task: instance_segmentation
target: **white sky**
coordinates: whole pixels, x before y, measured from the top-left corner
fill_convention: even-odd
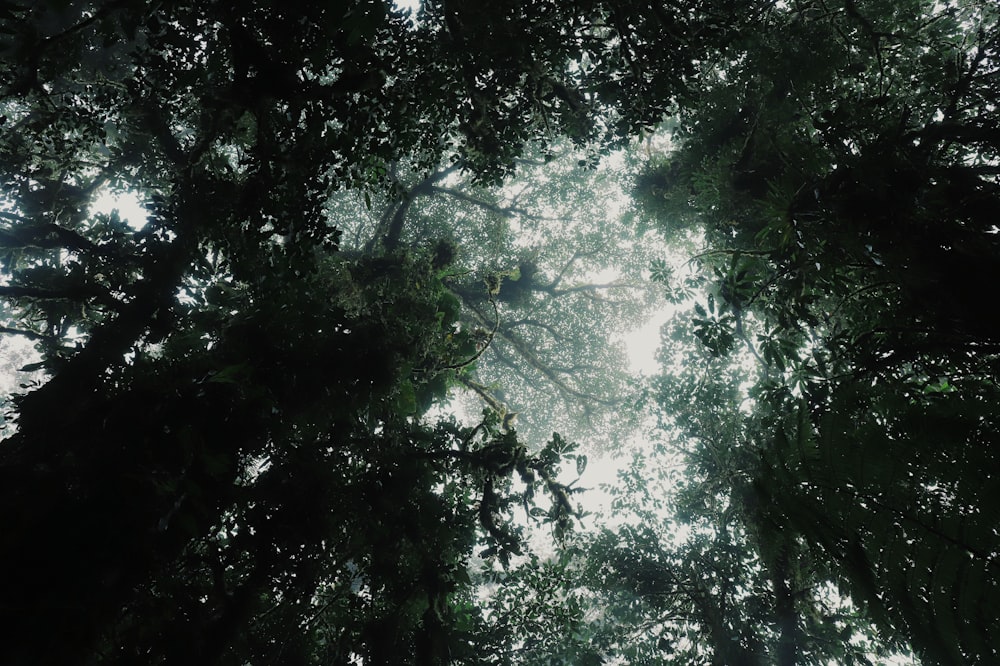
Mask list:
[[[622,336],[629,359],[630,371],[634,373],[650,376],[658,371],[659,367],[655,357],[661,341],[660,329],[677,307],[672,304],[666,304],[652,315],[648,322]]]
[[[122,220],[135,230],[139,230],[146,225],[148,213],[142,206],[138,196],[131,192],[113,192],[105,189],[97,197],[90,210],[90,214],[110,214],[113,210],[117,209]]]

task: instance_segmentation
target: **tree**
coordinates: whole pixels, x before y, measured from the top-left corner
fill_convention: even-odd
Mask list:
[[[874,620],[885,646],[911,642],[929,663],[997,661],[996,517],[997,323],[966,287],[997,278],[997,9],[990,4],[878,0],[660,5],[632,0],[494,2],[479,8],[429,0],[412,16],[377,0],[357,0],[333,7],[312,2],[158,3],[147,0],[0,3],[0,159],[3,332],[36,342],[47,381],[13,397],[13,433],[0,447],[1,558],[5,663],[504,663],[557,658],[594,662],[616,652],[628,659],[788,663],[866,656],[843,641],[860,631],[855,612]],[[561,356],[553,321],[571,313],[586,324],[605,316],[585,307],[603,238],[554,234],[534,243],[526,233],[530,217],[551,214],[544,204],[509,219],[516,190],[483,190],[568,140],[593,164],[669,114],[676,148],[642,175],[636,191],[707,249],[692,261],[710,290],[696,302],[689,332],[710,360],[706,372],[661,381],[664,422],[684,435],[691,472],[676,498],[692,538],[672,545],[664,522],[599,535],[588,552],[572,540],[575,489],[558,476],[562,460],[586,463],[560,435],[530,450],[495,410],[469,425],[428,419],[429,409],[460,383],[496,400],[499,382],[536,372],[566,397],[608,396],[583,366],[605,351],[574,322],[574,351]],[[575,551],[552,565],[525,553],[515,509],[542,520]],[[150,214],[141,229],[89,209],[107,189],[139,193]],[[468,568],[477,552],[507,586],[483,604]],[[371,228],[330,203],[345,192],[379,217]],[[746,396],[727,361],[753,358],[758,374]],[[464,233],[482,221],[502,230],[492,248]],[[517,593],[549,621],[533,636]],[[483,215],[458,234],[456,201]],[[858,611],[823,597],[832,582],[851,596]],[[557,185],[538,179],[538,199],[558,199]],[[591,588],[565,590],[581,569]],[[668,281],[668,261],[653,274]]]
[[[331,202],[332,216],[357,222],[344,230],[343,252],[366,252],[378,246],[435,247],[435,252],[453,259],[447,283],[457,302],[462,328],[477,335],[482,351],[457,377],[476,400],[506,414],[517,414],[517,428],[527,441],[545,441],[554,429],[575,440],[584,436],[591,447],[626,439],[632,422],[625,416],[631,390],[623,350],[614,337],[643,317],[656,293],[643,274],[657,250],[654,240],[622,223],[620,212],[624,175],[615,172],[617,165],[579,166],[580,154],[567,148],[563,154],[539,160],[519,159],[519,172],[498,190],[473,184],[452,165],[422,176],[397,164],[389,174],[394,186],[385,197],[364,197],[349,191]]]
[[[795,534],[890,637],[905,637],[928,663],[991,662],[997,657],[992,555],[999,546],[990,526],[997,462],[990,449],[996,433],[996,321],[970,294],[995,280],[996,136],[982,129],[995,123],[997,16],[996,8],[977,3],[881,3],[796,3],[771,11],[756,36],[748,34],[735,50],[706,69],[678,120],[677,149],[647,175],[645,187],[658,187],[664,209],[679,211],[680,226],[703,223],[708,249],[697,257],[713,285],[692,320],[693,331],[710,353],[723,357],[745,348],[757,361],[758,381],[750,393],[755,417],[746,436],[760,461],[749,470],[751,498],[760,513],[749,523],[768,524],[771,534]]]
[[[2,66],[2,183],[10,198],[2,237],[7,278],[0,293],[12,305],[4,327],[37,341],[49,381],[15,399],[16,432],[0,448],[5,543],[3,623],[17,639],[3,642],[8,663],[340,661],[437,663],[472,650],[465,564],[476,542],[484,542],[502,560],[519,548],[505,517],[514,501],[509,478],[517,474],[527,502],[538,488],[562,497],[554,472],[559,446],[531,454],[489,418],[472,427],[420,424],[419,417],[469,360],[470,333],[461,331],[441,278],[448,264],[414,248],[356,257],[338,256],[339,231],[322,213],[331,188],[380,186],[382,165],[404,157],[436,164],[447,151],[487,178],[504,170],[544,122],[510,125],[502,143],[483,153],[475,127],[462,134],[468,79],[440,23],[418,28],[380,3],[352,3],[336,10],[308,3],[153,6],[145,2],[111,2],[92,7],[59,3],[3,6],[6,57]],[[89,215],[93,196],[107,187],[140,192],[151,215],[145,227],[133,230],[114,215]],[[557,500],[550,517],[559,524],[570,520],[571,507]],[[565,103],[555,99],[545,107],[558,116]]]
[[[759,416],[743,410],[745,372],[740,363],[699,350],[685,310],[669,321],[664,373],[656,380],[654,398],[663,405],[663,434],[655,445],[633,453],[613,489],[609,514],[584,521],[596,527],[577,531],[567,545],[543,564],[516,571],[491,603],[490,616],[509,622],[530,607],[530,618],[516,635],[522,637],[521,648],[507,663],[546,663],[543,655],[566,654],[578,662],[588,658],[654,663],[785,664],[868,663],[902,648],[894,637],[879,635],[868,616],[828,582],[829,569],[794,532],[776,530],[756,499],[752,482],[760,475],[761,455],[753,436]],[[552,571],[543,578],[539,569]]]

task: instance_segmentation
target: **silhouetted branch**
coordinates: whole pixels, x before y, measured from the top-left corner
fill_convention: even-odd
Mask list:
[[[439,182],[461,167],[460,163],[455,163],[446,168],[430,174],[404,193],[403,197],[395,203],[395,208],[389,221],[383,244],[387,251],[393,251],[398,247],[409,208],[417,197],[429,194],[433,191],[435,183]]]
[[[4,326],[0,326],[0,333],[3,333],[22,336],[34,340],[53,340],[53,337],[28,330],[18,329]]]

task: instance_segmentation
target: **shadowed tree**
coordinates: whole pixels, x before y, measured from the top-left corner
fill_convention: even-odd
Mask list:
[[[587,41],[575,7],[498,4],[486,15],[430,3],[415,23],[381,2],[188,4],[119,0],[100,3],[3,3],[0,72],[0,186],[3,192],[4,329],[37,342],[48,381],[14,400],[15,431],[0,448],[3,589],[0,616],[13,637],[2,648],[5,663],[319,663],[439,663],[475,655],[474,612],[464,568],[477,542],[504,560],[520,548],[507,520],[517,491],[527,500],[546,489],[557,499],[549,518],[560,525],[571,517],[555,476],[561,439],[531,454],[490,418],[477,426],[423,425],[420,418],[476,352],[473,332],[462,328],[445,280],[449,265],[427,249],[389,246],[366,257],[337,254],[341,232],[323,213],[331,192],[351,187],[378,193],[386,186],[387,165],[404,160],[425,169],[452,157],[485,182],[509,171],[526,143],[562,135],[611,143],[621,137],[593,121],[614,95],[616,73],[571,74],[565,63],[583,57],[578,47],[611,53],[605,38]],[[131,190],[143,200],[150,219],[137,230],[113,215],[91,215],[91,203],[106,188]],[[487,71],[517,25],[531,46],[511,55],[503,82]],[[572,87],[610,85],[581,106]]]
[[[13,397],[11,435],[0,445],[1,621],[13,638],[0,644],[4,663],[418,663],[566,660],[699,658],[723,663],[820,660],[853,634],[853,618],[815,620],[824,585],[835,583],[874,621],[888,645],[909,641],[928,663],[996,662],[997,321],[972,289],[997,279],[997,8],[980,2],[652,3],[624,0],[463,3],[426,1],[413,17],[379,1],[161,3],[146,1],[0,3],[0,247],[3,332],[35,342],[48,380]],[[427,411],[462,383],[496,406],[553,411],[551,404],[617,406],[621,377],[601,373],[614,360],[608,324],[642,303],[632,288],[641,237],[609,216],[589,230],[566,188],[614,189],[601,169],[573,176],[558,160],[523,181],[503,179],[570,140],[589,165],[670,115],[676,149],[642,176],[638,190],[708,247],[693,262],[708,287],[687,330],[724,374],[665,378],[657,401],[689,441],[691,473],[676,501],[694,536],[674,549],[657,529],[601,537],[589,555],[591,581],[615,581],[601,619],[626,606],[621,622],[592,622],[583,604],[601,595],[559,587],[579,564],[513,560],[523,549],[511,513],[521,507],[566,537],[576,511],[557,473],[576,454],[561,436],[529,449],[495,411],[470,426],[427,420]],[[537,595],[502,587],[491,612],[478,596],[467,566],[476,552]],[[141,229],[90,210],[95,197],[110,189],[136,192],[150,214]],[[747,395],[723,367],[745,349],[758,372]],[[521,603],[557,617],[534,636]],[[604,276],[623,238],[630,264]],[[343,192],[365,207],[332,208]],[[653,275],[668,281],[667,261]]]
[[[737,53],[708,65],[677,123],[676,150],[648,173],[642,186],[659,189],[665,226],[701,225],[708,248],[696,258],[710,285],[691,321],[692,331],[711,354],[724,357],[744,348],[757,367],[748,435],[758,460],[748,471],[755,522],[770,534],[795,534],[887,635],[908,640],[927,663],[989,663],[997,658],[994,574],[996,461],[996,314],[977,299],[977,286],[996,282],[997,135],[985,129],[996,124],[998,11],[983,3],[871,2],[795,3],[771,13],[756,36],[748,36]]]

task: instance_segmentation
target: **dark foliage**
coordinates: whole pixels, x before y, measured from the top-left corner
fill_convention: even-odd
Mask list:
[[[426,2],[412,17],[379,0],[329,2],[2,1],[0,7],[0,247],[3,332],[35,343],[46,382],[25,384],[9,404],[10,435],[0,446],[0,627],[0,662],[14,664],[171,663],[596,663],[616,655],[638,663],[864,663],[869,656],[852,641],[872,621],[884,647],[911,645],[929,663],[994,663],[998,658],[997,316],[984,297],[998,276],[998,10],[990,3],[868,0],[659,4],[628,0]],[[573,289],[530,257],[513,266],[473,266],[475,294],[448,271],[463,250],[447,232],[414,242],[403,227],[412,194],[441,188],[444,176],[463,171],[479,184],[498,183],[530,149],[546,158],[560,136],[590,151],[583,167],[671,113],[675,151],[652,162],[636,192],[669,230],[703,228],[709,248],[694,260],[709,291],[677,338],[688,344],[683,370],[668,368],[656,386],[664,423],[686,444],[687,478],[676,485],[675,518],[692,529],[689,541],[671,544],[639,467],[622,480],[645,523],[571,546],[574,489],[556,480],[562,461],[587,462],[560,436],[531,452],[496,412],[471,427],[425,418],[496,334],[515,348],[522,334],[501,330],[497,312]],[[393,202],[371,241],[341,253],[342,221],[326,214],[333,192]],[[511,513],[519,506],[571,545],[550,562],[527,554]],[[99,194],[127,190],[141,197],[149,217],[141,226],[90,210]],[[485,605],[468,571],[476,554],[493,566],[484,584],[504,584]],[[745,402],[738,367],[743,349],[760,372]],[[829,601],[832,583],[856,602],[848,612]],[[400,163],[419,176],[412,190],[400,187]],[[552,330],[538,317],[522,323],[541,339]]]

